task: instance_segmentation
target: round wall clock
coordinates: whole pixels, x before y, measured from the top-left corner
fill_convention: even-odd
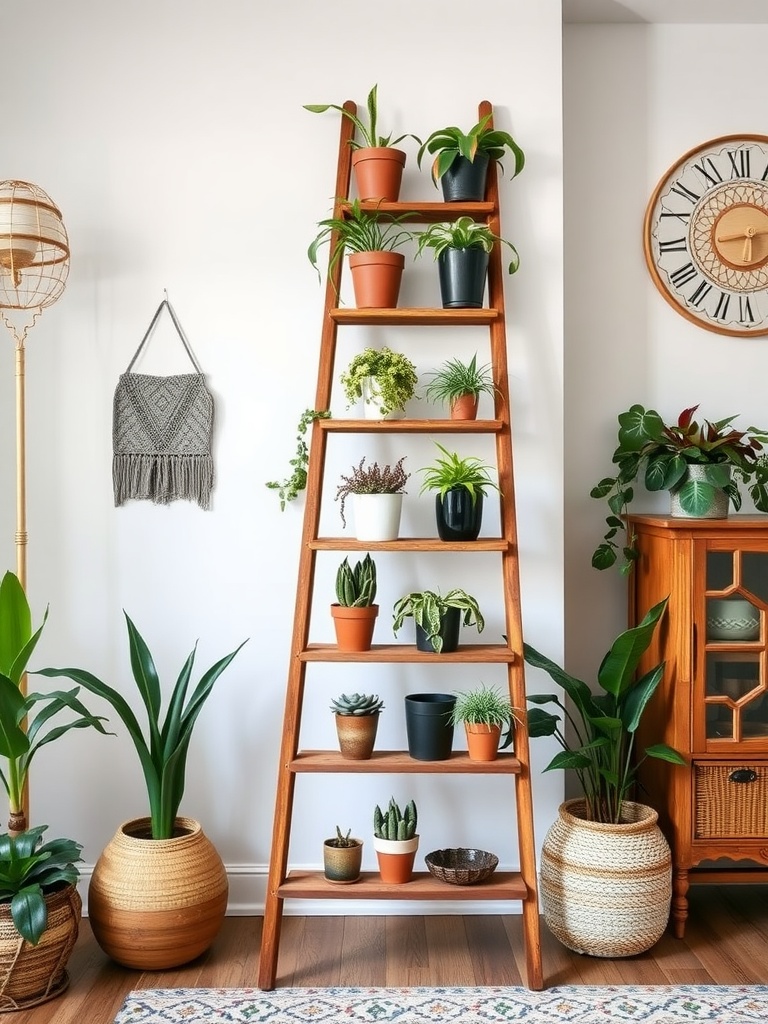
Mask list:
[[[647,265],[657,288],[674,309],[698,326],[723,334],[741,337],[768,334],[768,135],[725,135],[696,147],[683,155],[660,180],[650,199],[644,220],[644,246]]]

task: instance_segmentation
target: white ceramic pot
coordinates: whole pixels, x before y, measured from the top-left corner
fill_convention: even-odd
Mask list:
[[[744,598],[728,598],[718,599],[712,598],[707,601],[707,640],[738,641],[753,641],[758,639],[760,634],[760,614],[757,608]]]
[[[398,420],[404,418],[405,412],[404,408],[395,409],[383,414],[381,410],[382,408],[382,401],[379,389],[375,378],[368,377],[362,383],[362,388],[365,418],[370,419]]]
[[[353,510],[356,539],[364,541],[383,541],[398,539],[402,507],[403,493],[394,494],[353,494]]]

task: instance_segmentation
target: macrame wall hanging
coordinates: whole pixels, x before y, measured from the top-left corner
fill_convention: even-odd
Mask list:
[[[130,499],[148,499],[158,504],[166,504],[179,499],[193,500],[204,509],[209,508],[214,475],[212,452],[213,398],[205,384],[204,376],[166,294],[125,372],[120,375],[113,400],[113,484],[115,505],[120,506]],[[156,325],[163,310],[167,309],[195,370],[191,373],[168,376],[155,376],[130,372]]]

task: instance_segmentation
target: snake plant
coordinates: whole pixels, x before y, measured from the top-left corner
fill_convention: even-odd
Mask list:
[[[338,569],[336,579],[336,593],[339,604],[345,607],[367,607],[374,604],[377,590],[377,576],[375,563],[368,554],[363,559],[350,566],[348,558],[344,559]]]
[[[395,800],[391,798],[386,812],[382,812],[380,806],[376,805],[373,818],[374,836],[378,838],[393,841],[403,841],[415,837],[418,818],[416,805],[412,799],[402,812]]]

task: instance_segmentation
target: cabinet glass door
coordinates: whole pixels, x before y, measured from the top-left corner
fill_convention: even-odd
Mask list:
[[[768,553],[756,551],[718,551],[707,551],[705,608],[706,676],[704,701],[706,739],[726,744],[768,738],[768,699],[766,695],[766,613],[768,609]]]

